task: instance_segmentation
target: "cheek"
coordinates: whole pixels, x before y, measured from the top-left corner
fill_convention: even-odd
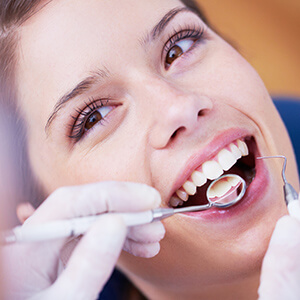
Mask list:
[[[105,145],[98,145],[93,149],[84,154],[78,152],[68,157],[61,157],[61,161],[56,162],[56,166],[52,168],[56,173],[55,177],[59,180],[55,180],[53,188],[66,185],[74,185],[85,184],[93,182],[117,180],[115,181],[129,181],[150,184],[150,174],[144,166],[145,162],[143,152],[139,151],[138,146],[134,151],[129,145],[127,146],[123,144],[121,147],[108,143]],[[61,170],[57,174],[56,170]]]
[[[260,113],[263,108],[270,105],[270,98],[264,84],[258,74],[246,60],[234,49],[229,45],[220,39],[214,44],[206,54],[202,61],[191,69],[190,71],[185,73],[184,78],[178,78],[185,84],[187,88],[192,89],[197,93],[204,94],[217,102],[223,102],[243,112],[247,112],[251,111],[253,115],[256,113]]]

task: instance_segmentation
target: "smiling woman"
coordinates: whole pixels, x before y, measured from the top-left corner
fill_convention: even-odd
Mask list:
[[[248,187],[244,198],[236,205],[223,210],[213,208],[205,212],[196,212],[177,215],[164,221],[166,232],[159,254],[150,259],[145,259],[156,252],[147,248],[134,252],[126,243],[116,265],[148,299],[256,299],[262,261],[277,220],[287,213],[282,193],[281,164],[276,161],[256,161],[256,156],[281,154],[288,157],[289,165],[287,175],[292,184],[298,188],[298,178],[292,146],[284,126],[263,83],[257,74],[238,52],[212,30],[193,1],[165,0],[88,1],[53,0],[43,1],[11,1],[3,8],[2,23],[3,30],[1,39],[2,65],[7,72],[2,80],[15,96],[17,108],[26,125],[28,158],[33,173],[42,187],[44,195],[48,196],[64,186],[77,186],[90,183],[112,181],[138,182],[154,187],[161,195],[162,207],[201,204],[207,200],[202,196],[210,180],[218,178],[225,172],[241,175],[246,180]],[[90,193],[86,191],[86,206],[89,207]],[[86,214],[76,211],[79,216]]]

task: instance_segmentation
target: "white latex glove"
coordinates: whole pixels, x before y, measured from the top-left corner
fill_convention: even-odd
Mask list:
[[[259,300],[300,300],[300,201],[295,201],[290,204],[292,207],[292,216],[285,216],[278,221],[271,239],[269,247],[264,259],[262,269],[261,278],[261,282],[258,293],[259,293]]]
[[[16,244],[3,247],[3,251],[5,278],[4,282],[8,292],[7,299],[88,299],[96,299],[112,272],[125,240],[125,248],[135,255],[151,257],[159,252],[159,241],[163,238],[165,231],[161,221],[141,226],[128,230],[120,217],[107,215],[95,222],[76,246],[65,268],[58,278],[58,267],[62,249],[66,248],[66,240],[59,240],[35,243]],[[161,201],[159,193],[155,189],[142,184],[118,182],[103,182],[88,185],[60,188],[48,197],[44,202],[24,224],[40,224],[51,221],[97,214],[108,211],[128,212],[148,210],[158,207]]]

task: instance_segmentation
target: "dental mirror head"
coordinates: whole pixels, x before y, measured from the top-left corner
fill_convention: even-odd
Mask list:
[[[206,195],[208,202],[208,204],[197,205],[193,206],[183,207],[172,209],[171,214],[168,209],[164,209],[168,212],[164,213],[159,212],[159,219],[161,219],[172,215],[175,213],[180,213],[200,211],[204,211],[214,207],[221,209],[224,209],[234,205],[242,199],[245,193],[247,188],[245,180],[238,175],[234,174],[226,174],[211,182],[207,190]]]
[[[235,174],[226,174],[213,181],[209,186],[206,193],[207,199],[212,206],[219,208],[226,208],[231,206],[235,204],[242,199],[246,191],[246,183],[244,179],[239,176]]]

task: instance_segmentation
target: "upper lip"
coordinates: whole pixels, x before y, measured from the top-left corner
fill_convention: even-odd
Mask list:
[[[222,149],[228,145],[232,142],[238,139],[242,139],[248,136],[252,136],[252,133],[245,129],[238,128],[236,129],[230,129],[216,134],[212,139],[212,140],[205,145],[199,150],[194,153],[189,157],[181,170],[180,170],[176,180],[172,188],[168,197],[169,198],[186,182],[191,175],[194,170],[200,166],[206,161],[210,160],[213,157]]]

